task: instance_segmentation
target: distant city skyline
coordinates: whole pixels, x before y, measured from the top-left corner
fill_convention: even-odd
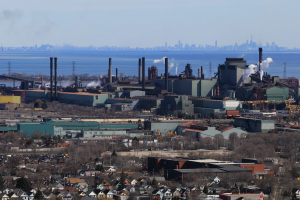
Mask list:
[[[57,49],[66,50],[95,50],[110,51],[110,50],[114,51],[118,50],[123,51],[121,50],[136,51],[143,51],[147,50],[152,51],[257,51],[259,47],[262,47],[264,51],[300,51],[300,48],[294,48],[290,49],[286,47],[280,47],[274,42],[268,43],[267,41],[265,45],[260,45],[256,42],[253,41],[252,36],[251,39],[246,41],[245,43],[240,44],[234,43],[236,44],[222,46],[218,46],[218,40],[215,41],[215,45],[203,44],[191,44],[185,43],[184,46],[180,39],[176,45],[176,43],[172,45],[168,45],[168,42],[161,46],[149,47],[144,48],[140,47],[134,47],[126,46],[128,47],[108,46],[97,46],[99,47],[93,46],[82,47],[67,45],[69,46],[63,46],[47,44],[44,44],[40,46],[36,45],[31,46],[13,47],[5,47],[1,45],[0,51],[13,51],[24,50],[29,51],[40,50],[44,51]]]

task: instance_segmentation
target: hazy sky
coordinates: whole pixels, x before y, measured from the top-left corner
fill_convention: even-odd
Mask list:
[[[144,47],[163,46],[166,42],[172,46],[180,40],[184,44],[213,44],[217,40],[219,46],[237,43],[243,43],[253,35],[254,41],[261,43],[271,42],[275,41],[279,46],[285,46],[289,48],[300,47],[299,35],[300,31],[300,0],[171,0],[1,0],[0,17],[0,42],[5,46],[22,46],[48,44],[86,46],[119,46]]]

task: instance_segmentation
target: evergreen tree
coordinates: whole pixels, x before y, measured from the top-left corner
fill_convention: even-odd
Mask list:
[[[121,175],[120,180],[120,184],[121,186],[125,186],[125,182],[126,178],[125,180],[125,175],[123,171],[123,169]]]
[[[1,190],[4,186],[4,181],[1,175],[0,176],[0,188]]]
[[[95,170],[99,171],[104,172],[104,168],[103,165],[96,165]]]
[[[35,195],[34,194],[34,199],[38,200],[42,200],[43,198],[43,194],[39,189]]]
[[[16,188],[22,189],[23,191],[28,192],[29,192],[30,186],[30,185],[27,179],[23,177],[19,178],[17,181]]]
[[[157,188],[158,186],[158,184],[155,178],[155,176],[152,181],[152,186],[153,188]]]
[[[111,157],[117,157],[117,154],[114,149],[111,155]]]
[[[208,193],[208,188],[205,184],[204,190],[203,188],[203,193]]]
[[[240,189],[241,194],[242,193],[244,189],[244,185],[242,184],[241,184],[239,189]]]

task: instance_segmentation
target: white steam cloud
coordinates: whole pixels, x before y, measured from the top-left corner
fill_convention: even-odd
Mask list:
[[[163,62],[164,64],[165,62],[165,58],[168,58],[166,56],[160,59],[155,59],[153,62],[154,64]]]
[[[250,77],[251,74],[255,74],[257,70],[257,65],[252,64],[247,67],[249,68],[245,70],[242,76],[243,81],[244,80]]]
[[[168,71],[170,72],[173,67],[175,67],[175,73],[177,76],[177,72],[179,64],[177,61],[176,63],[174,58],[172,58],[170,64],[169,63],[169,67]]]
[[[175,62],[175,60],[173,57],[170,61],[169,59],[169,64],[168,71],[169,73],[172,69],[173,68],[175,67],[175,72],[176,76],[177,74],[179,63]],[[166,56],[160,59],[155,59],[153,62],[153,64],[160,63],[164,63],[165,65],[165,58],[167,58]]]
[[[260,76],[260,80],[262,80],[264,72],[264,69],[268,68],[270,64],[271,63],[273,62],[272,58],[267,58],[266,60],[262,61],[261,65],[259,62],[257,65],[252,64],[250,65],[249,65],[247,70],[245,70],[244,74],[243,72],[242,79],[244,80],[250,77],[251,74],[255,74],[258,70],[259,63],[260,65],[260,72],[259,70]]]
[[[97,81],[93,81],[87,84],[87,87],[94,87],[101,86],[101,81],[99,80]]]
[[[268,68],[270,63],[274,62],[273,61],[272,58],[267,58],[266,60],[262,61],[261,65],[260,66],[260,79],[262,80],[263,75],[264,71],[264,69]]]
[[[63,81],[65,82],[61,82],[61,87],[65,88],[70,86],[70,85],[74,83],[75,82],[67,81]]]

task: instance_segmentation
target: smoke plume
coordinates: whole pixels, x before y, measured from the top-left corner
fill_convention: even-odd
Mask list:
[[[93,81],[87,84],[87,87],[94,87],[101,86],[101,81],[99,80],[97,81]]]
[[[163,62],[164,64],[165,62],[165,58],[168,58],[166,56],[160,59],[155,59],[153,62],[154,64]]]
[[[170,72],[173,67],[175,67],[175,73],[177,76],[177,72],[179,64],[177,61],[176,63],[174,58],[172,58],[170,64],[169,63],[169,67],[168,71]]]
[[[260,79],[262,80],[263,75],[264,73],[264,69],[268,68],[270,63],[274,62],[273,61],[272,58],[268,57],[270,58],[265,59],[267,60],[262,61],[262,63],[260,65]]]
[[[243,81],[244,80],[250,77],[251,74],[255,74],[257,70],[257,65],[252,64],[247,67],[249,68],[245,70],[242,76]]]
[[[75,82],[67,81],[63,81],[65,82],[61,82],[61,87],[65,88],[70,86],[70,85],[74,83]]]

